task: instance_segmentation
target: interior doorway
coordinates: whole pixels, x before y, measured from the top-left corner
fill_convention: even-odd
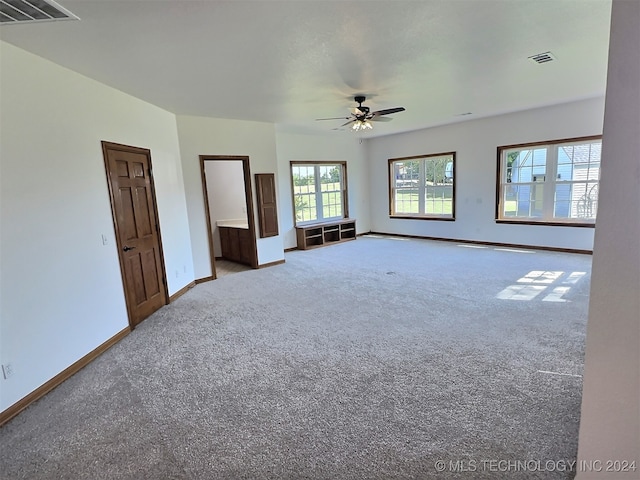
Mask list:
[[[238,272],[251,268],[258,268],[255,223],[250,169],[248,156],[200,155],[200,162],[212,274],[214,279],[224,275]]]

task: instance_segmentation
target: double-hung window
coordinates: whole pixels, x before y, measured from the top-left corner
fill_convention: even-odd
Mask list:
[[[454,220],[455,214],[455,186],[454,182],[455,160],[455,152],[392,159],[389,159],[390,217]]]
[[[295,221],[296,225],[334,220],[347,217],[346,162],[305,162],[291,161],[292,189],[294,204]]]
[[[525,222],[553,224],[590,226],[594,224],[597,213],[601,155],[601,136],[503,147],[498,147],[499,168],[498,172],[499,184],[499,193],[496,220],[501,221]]]

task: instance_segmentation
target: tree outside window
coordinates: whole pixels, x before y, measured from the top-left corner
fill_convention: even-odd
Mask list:
[[[345,184],[346,162],[291,162],[292,181],[295,217],[296,225],[301,224],[332,220],[346,217],[346,188]]]
[[[454,219],[454,209],[455,205],[454,191],[455,152],[394,159],[389,159],[390,205],[390,213],[391,217],[414,218],[441,219],[449,220]]]

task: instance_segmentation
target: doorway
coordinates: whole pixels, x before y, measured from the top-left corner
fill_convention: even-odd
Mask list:
[[[212,274],[214,279],[224,275],[245,270],[258,268],[255,223],[252,194],[249,156],[234,156],[200,155],[200,162]]]
[[[155,193],[152,175],[150,150],[141,148],[122,145],[103,141],[102,145],[111,203],[117,246],[129,323],[132,329],[147,317],[167,303],[168,296]]]

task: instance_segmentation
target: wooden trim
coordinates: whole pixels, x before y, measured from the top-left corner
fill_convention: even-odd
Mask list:
[[[298,250],[298,249],[297,245],[296,247],[292,247],[284,249],[284,251],[285,253],[293,251]]]
[[[213,276],[208,276],[210,277],[205,277],[198,279],[195,280],[195,284],[197,285],[198,284],[204,283],[215,280],[217,278]]]
[[[339,162],[342,166],[343,184],[343,192],[342,190],[343,198],[343,214],[344,218],[349,218],[349,207],[348,184],[347,161]]]
[[[341,160],[293,160],[289,162],[292,165],[336,165],[338,164],[346,166],[347,161]]]
[[[449,155],[453,155],[455,158],[455,151],[448,151],[450,152],[446,152],[430,154],[417,155],[404,157],[390,158],[389,161],[390,162],[398,161],[403,160],[410,160],[442,156]],[[454,171],[454,176],[455,174],[455,169]]]
[[[255,221],[254,204],[252,190],[252,182],[250,170],[250,161],[248,155],[244,161],[243,159],[243,164],[245,187],[246,202],[248,221],[249,231],[251,239],[252,250],[252,260],[251,268],[258,269],[257,239]]]
[[[206,214],[208,223],[208,232],[213,276],[216,277],[215,270],[215,255],[213,249],[213,235],[210,223],[210,216],[208,212],[208,199],[206,192],[206,181],[204,167],[204,161],[218,161],[233,160],[242,161],[244,177],[244,181],[248,226],[251,239],[252,252],[251,267],[257,270],[258,264],[257,245],[254,206],[252,190],[252,182],[250,170],[250,156],[218,155],[199,155],[200,161],[204,195],[205,195]]]
[[[189,290],[194,287],[195,287],[196,283],[195,281],[192,281],[181,289],[169,297],[169,303],[171,303],[183,295]]]
[[[131,327],[128,326],[77,361],[11,406],[0,413],[0,427],[16,416],[34,402],[42,397],[79,371],[126,336],[131,332]]]
[[[512,220],[500,218],[502,195],[502,184],[501,179],[503,166],[502,163],[502,152],[508,149],[555,145],[557,146],[569,143],[581,142],[585,142],[593,140],[602,140],[602,135],[591,135],[593,136],[575,137],[570,138],[517,144],[498,146],[497,151],[496,186],[495,189],[495,214],[494,218],[497,223],[516,223],[532,225],[567,226],[594,228],[596,223],[547,222],[540,222],[529,220]]]
[[[392,219],[399,219],[422,220],[426,220],[445,221],[449,221],[453,222],[457,219],[448,217],[422,216],[399,215],[390,215],[389,217]]]
[[[492,246],[514,248],[524,248],[534,250],[540,250],[567,253],[571,253],[591,255],[593,254],[593,250],[573,249],[556,247],[540,246],[519,244],[503,243],[473,240],[455,239],[439,237],[413,235],[390,233],[370,231],[368,234],[420,239],[458,243],[483,245]]]
[[[533,146],[550,145],[559,145],[568,143],[572,143],[584,141],[597,140],[602,140],[602,135],[591,135],[593,136],[575,137],[564,139],[549,140],[509,145],[499,146],[498,150],[510,149],[515,148],[524,148]]]
[[[497,165],[496,172],[495,195],[495,214],[494,219],[498,219],[500,216],[500,212],[502,185],[501,181],[502,167],[501,163],[502,157],[502,153],[500,147],[497,147]]]
[[[595,228],[595,223],[561,222],[538,221],[526,220],[518,220],[496,219],[494,223],[501,224],[508,224],[515,225],[519,224],[526,225],[554,226],[568,227]]]
[[[278,265],[284,264],[286,260],[282,259],[272,262],[271,262],[264,264],[260,264],[258,267],[259,269],[266,268]]]
[[[216,280],[217,276],[215,262],[215,257],[213,235],[210,214],[207,184],[206,179],[204,159],[202,155],[199,158],[201,175],[201,179],[203,194],[206,224],[208,235],[208,244],[210,255],[210,265],[212,273],[211,278]]]
[[[289,169],[289,173],[291,188],[291,194],[293,218],[293,223],[294,227],[299,226],[296,219],[295,202],[295,187],[292,172],[292,165],[341,165],[342,169],[342,179],[343,187],[342,191],[343,201],[343,218],[348,218],[349,216],[348,178],[347,173],[347,161],[342,160],[324,161],[313,160],[303,161],[298,161],[294,160],[290,162]],[[302,224],[301,226],[306,226],[306,224]]]
[[[456,207],[456,181],[457,175],[456,154],[455,150],[450,152],[445,152],[432,154],[418,155],[405,157],[389,158],[387,170],[388,176],[388,213],[390,218],[412,219],[450,221],[455,221]],[[452,158],[453,170],[454,173],[452,185],[452,212],[450,217],[443,217],[431,215],[418,215],[414,216],[408,215],[398,215],[393,213],[393,198],[392,175],[392,166],[395,161],[426,159],[425,158],[445,156],[449,154]]]

